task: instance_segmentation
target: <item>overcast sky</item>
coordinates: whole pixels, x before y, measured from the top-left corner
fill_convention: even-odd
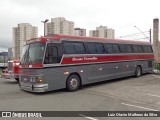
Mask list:
[[[4,51],[7,48],[13,46],[12,37],[12,27],[17,27],[17,23],[29,23],[33,25],[38,27],[38,36],[43,35],[43,25],[40,21],[47,19],[51,20],[51,18],[60,17],[65,17],[67,20],[75,22],[75,27],[87,28],[87,32],[92,29],[94,29],[98,26],[102,25],[111,28],[115,29],[115,33],[117,38],[123,36],[135,33],[139,33],[138,29],[132,26],[136,26],[142,30],[140,31],[147,31],[154,26],[152,24],[154,18],[160,18],[160,4],[159,0],[102,0],[0,0],[0,19],[1,17],[0,24],[0,51]]]

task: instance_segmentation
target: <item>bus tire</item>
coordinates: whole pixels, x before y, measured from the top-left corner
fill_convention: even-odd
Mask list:
[[[69,76],[66,83],[66,87],[68,91],[75,91],[79,89],[80,87],[80,80],[79,76],[78,76],[74,74],[73,74]]]
[[[140,77],[142,74],[142,70],[140,66],[137,66],[136,70],[135,71],[135,75],[136,77]]]

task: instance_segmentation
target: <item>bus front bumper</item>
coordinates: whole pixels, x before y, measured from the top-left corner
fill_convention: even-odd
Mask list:
[[[19,78],[19,75],[17,74],[8,73],[4,73],[3,75],[2,73],[2,78],[8,79],[12,79]]]
[[[23,90],[31,92],[45,92],[48,88],[48,84],[35,84],[31,85],[33,84],[19,83],[19,87]]]

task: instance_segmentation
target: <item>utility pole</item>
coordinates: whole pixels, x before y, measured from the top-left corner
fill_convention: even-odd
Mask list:
[[[45,36],[45,31],[46,33],[45,28],[45,24],[50,20],[47,19],[43,21],[40,22],[44,23],[44,38]]]
[[[156,62],[159,62],[160,55],[159,54],[159,18],[155,18],[154,20],[153,18],[153,49],[154,55]]]
[[[151,37],[152,39],[151,30],[150,28],[149,33],[150,39],[149,37],[150,40],[150,44],[152,41]]]
[[[4,59],[3,61],[4,63],[4,68],[5,66],[5,55],[3,55]]]

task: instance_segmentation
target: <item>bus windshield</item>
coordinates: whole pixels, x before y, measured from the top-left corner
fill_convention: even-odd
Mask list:
[[[34,43],[26,45],[23,47],[23,50],[21,58],[21,64],[28,64],[41,63],[42,62],[45,48],[45,44],[43,43]]]
[[[13,69],[13,61],[8,61],[8,68],[7,66],[8,70],[8,71],[12,71]]]

